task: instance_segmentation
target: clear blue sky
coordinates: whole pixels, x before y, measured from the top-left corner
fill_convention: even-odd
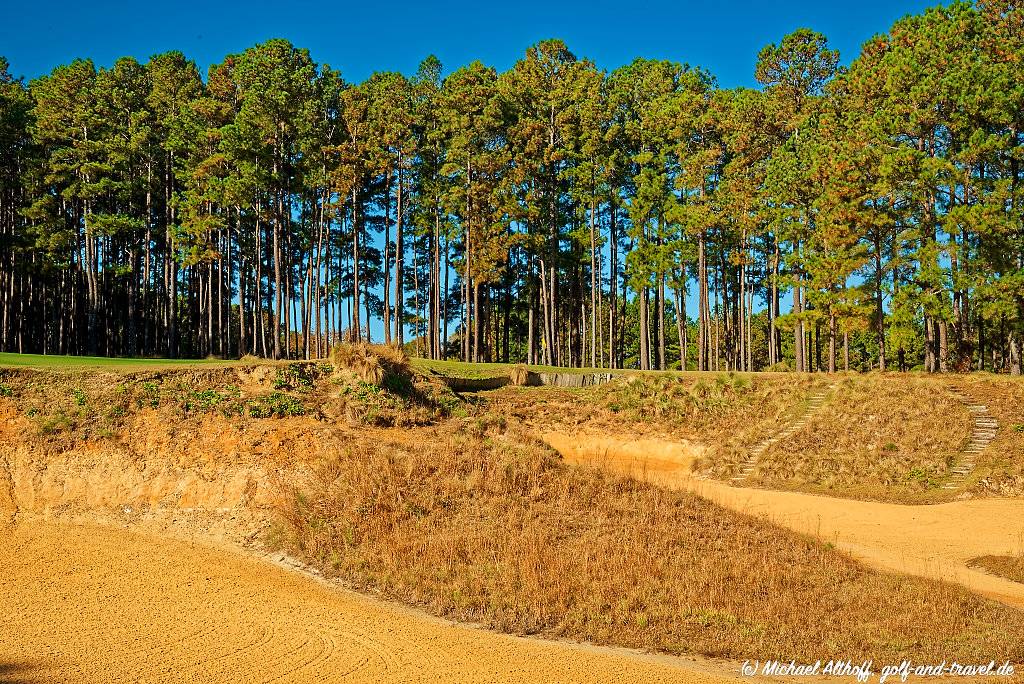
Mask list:
[[[562,38],[577,56],[591,58],[599,67],[611,69],[639,57],[670,59],[708,68],[723,86],[753,85],[753,69],[758,49],[802,25],[823,32],[848,64],[866,39],[887,29],[898,18],[938,3],[919,0],[859,0],[837,4],[827,2],[643,2],[612,3],[605,0],[479,2],[312,2],[302,0],[205,3],[192,0],[141,2],[14,0],[3,10],[0,25],[0,55],[7,56],[14,74],[33,78],[77,57],[90,57],[100,66],[110,65],[117,57],[129,55],[144,61],[152,54],[177,48],[199,63],[202,70],[226,55],[272,37],[282,37],[310,50],[314,60],[339,68],[348,81],[360,81],[377,69],[412,73],[424,55],[437,54],[447,72],[476,59],[505,70],[532,44],[550,37]]]

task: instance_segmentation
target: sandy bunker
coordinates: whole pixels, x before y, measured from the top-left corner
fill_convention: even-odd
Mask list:
[[[106,527],[35,520],[0,532],[0,566],[4,574],[0,597],[6,625],[0,632],[0,681],[9,682],[191,681],[211,684],[242,681],[265,682],[684,682],[698,684],[726,681],[710,667],[675,658],[641,655],[633,652],[512,637],[458,625],[331,586],[265,561],[201,543]]]

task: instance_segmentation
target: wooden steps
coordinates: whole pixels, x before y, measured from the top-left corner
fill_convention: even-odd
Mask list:
[[[811,395],[803,411],[788,423],[777,433],[757,444],[748,451],[747,458],[740,467],[736,476],[730,478],[730,482],[739,483],[745,482],[755,468],[760,458],[771,446],[792,436],[806,425],[809,419],[822,408],[828,395],[837,386],[833,384]]]
[[[963,388],[957,387],[950,391],[968,410],[972,416],[972,433],[967,444],[959,453],[960,458],[956,466],[951,469],[952,474],[949,480],[942,488],[949,490],[961,488],[975,468],[975,457],[987,448],[996,436],[998,432],[999,424],[995,417],[990,414],[987,406],[977,401],[968,394]]]

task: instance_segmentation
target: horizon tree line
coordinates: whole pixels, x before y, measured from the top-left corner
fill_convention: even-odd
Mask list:
[[[505,73],[476,61],[443,77],[440,61],[428,56],[413,76],[383,71],[356,85],[284,39],[269,40],[210,67],[206,76],[180,51],[156,55],[144,64],[128,56],[103,69],[82,58],[26,83],[0,57],[0,350],[54,354],[319,358],[338,341],[382,341],[426,357],[616,368],[724,370],[912,369],[1020,372],[1024,329],[1024,231],[1020,174],[1024,155],[1024,9],[1012,0],[985,0],[937,7],[904,19],[867,43],[847,68],[822,34],[801,28],[759,52],[755,73],[760,88],[720,88],[708,70],[663,60],[640,59],[607,73],[555,40],[539,42]]]

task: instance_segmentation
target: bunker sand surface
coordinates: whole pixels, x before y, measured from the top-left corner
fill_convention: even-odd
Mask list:
[[[31,520],[0,529],[0,606],[5,624],[0,633],[0,680],[25,682],[299,682],[678,682],[712,684],[733,680],[723,665],[717,672],[714,664],[612,649],[507,636],[431,618],[416,611],[349,592],[264,560],[203,544],[110,527]]]
[[[877,569],[955,582],[985,596],[1024,610],[1024,585],[968,567],[968,560],[981,555],[1012,555],[1024,551],[1024,501],[1012,499],[974,499],[934,505],[904,505],[834,498],[803,493],[733,487],[720,482],[692,478],[692,463],[699,454],[699,446],[682,443],[650,444],[656,440],[632,441],[582,433],[576,435],[546,434],[544,440],[570,462],[606,469],[664,486],[691,491],[735,511],[768,518],[777,524],[827,541]],[[646,448],[651,457],[642,456]]]

